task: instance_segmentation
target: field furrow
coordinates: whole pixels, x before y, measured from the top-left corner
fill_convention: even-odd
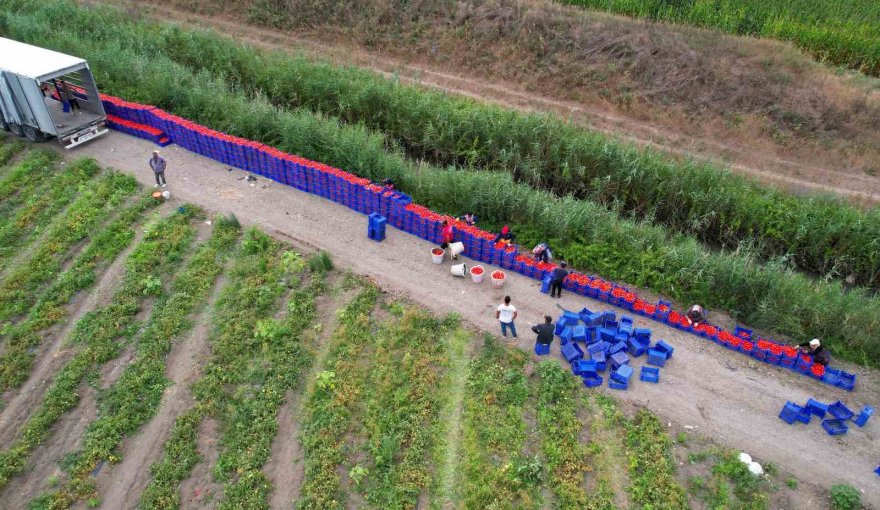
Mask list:
[[[93,288],[104,270],[111,266],[119,255],[128,248],[138,235],[136,228],[143,220],[142,216],[159,203],[150,197],[143,197],[122,212],[115,220],[99,231],[91,235],[89,244],[66,271],[60,274],[52,285],[42,294],[22,321],[14,325],[4,327],[0,332],[5,341],[4,350],[0,359],[0,392],[20,386],[28,376],[34,359],[34,350],[44,342],[47,330],[69,318],[67,306],[79,293]],[[97,285],[102,290],[105,286]]]
[[[42,401],[19,432],[15,441],[10,442],[0,454],[0,487],[5,487],[12,476],[23,470],[31,452],[47,437],[53,424],[67,411],[77,405],[79,398],[76,390],[84,379],[107,361],[118,355],[122,343],[131,339],[138,331],[137,317],[149,295],[163,295],[162,280],[170,278],[189,248],[194,236],[194,215],[192,209],[184,208],[182,213],[175,213],[151,225],[143,240],[128,258],[122,282],[109,305],[81,317],[69,340],[78,351],[57,373]]]
[[[177,277],[173,280],[169,293],[157,301],[144,331],[137,336],[134,356],[119,376],[119,380],[109,386],[99,399],[100,417],[88,426],[80,447],[66,462],[65,470],[70,478],[59,487],[35,498],[35,506],[47,505],[53,508],[67,508],[77,502],[97,497],[97,488],[93,473],[105,462],[115,463],[119,460],[115,452],[123,440],[155,416],[170,381],[165,375],[167,356],[175,342],[193,326],[190,315],[200,309],[214,285],[216,279],[223,271],[226,259],[238,236],[239,228],[237,223],[221,219],[215,223],[211,239],[199,247]]]

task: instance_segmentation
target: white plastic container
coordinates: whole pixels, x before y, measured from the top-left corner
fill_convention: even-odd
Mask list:
[[[485,274],[485,270],[480,264],[475,266],[471,267],[470,272],[473,283],[481,283]]]
[[[449,248],[450,252],[453,257],[457,256],[463,252],[464,250],[464,246],[462,242],[455,242],[449,244]]]
[[[467,269],[466,264],[461,263],[463,264],[459,264],[451,266],[451,275],[458,277],[465,277],[467,274]]]
[[[445,254],[445,250],[438,248],[432,248],[432,260],[434,264],[442,264]]]
[[[501,288],[504,284],[506,279],[506,274],[502,271],[498,271],[503,275],[504,275],[502,278],[496,279],[493,274],[491,278],[492,283],[493,287],[497,288]]]

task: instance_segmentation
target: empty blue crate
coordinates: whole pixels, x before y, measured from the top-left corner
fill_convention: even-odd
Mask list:
[[[595,364],[597,372],[604,372],[607,367],[607,359],[605,353],[602,351],[598,351],[600,352],[591,353],[591,359]]]
[[[610,357],[612,368],[616,370],[618,368],[623,365],[629,364],[629,357],[623,352],[618,352],[611,355]]]
[[[601,313],[592,313],[585,318],[581,317],[588,326],[603,326],[603,319],[604,315]]]
[[[862,427],[866,424],[869,419],[873,414],[874,409],[870,406],[865,405],[862,409],[858,415],[851,420],[858,426]]]
[[[634,372],[633,368],[628,365],[624,364],[618,367],[611,375],[612,379],[618,382],[624,383],[628,383],[630,379]]]
[[[618,341],[610,346],[608,349],[608,354],[612,355],[619,352],[626,352],[627,348],[626,343],[622,341]]]
[[[615,342],[616,335],[617,333],[616,329],[610,329],[602,326],[599,330],[599,336],[600,340],[611,342]]]
[[[608,383],[609,388],[621,390],[627,390],[628,388],[628,384],[617,381],[612,378],[609,378],[609,385]]]
[[[575,375],[585,376],[589,375],[593,375],[597,374],[597,370],[596,363],[592,360],[577,359],[572,364],[572,370]]]
[[[573,328],[570,326],[565,326],[562,331],[560,335],[561,340],[562,344],[566,344],[571,342],[573,334]]]
[[[853,374],[843,371],[841,371],[836,385],[837,386],[848,391],[852,391],[854,388],[856,376]]]
[[[550,350],[550,344],[548,344],[536,343],[535,346],[534,350],[535,354],[541,356],[549,354]]]
[[[592,354],[592,353],[601,352],[605,353],[611,345],[604,341],[601,341],[588,345],[587,347],[588,352]]]
[[[829,435],[839,435],[844,434],[849,430],[844,420],[840,419],[826,419],[828,420],[823,420],[822,425],[823,427]]]
[[[640,380],[653,383],[659,383],[659,368],[648,367],[642,365],[640,373]]]
[[[660,367],[665,366],[666,358],[665,353],[654,349],[649,349],[647,352],[647,364],[654,365]]]
[[[783,407],[779,415],[780,419],[791,425],[796,421],[802,421],[799,417],[805,410],[801,407],[793,402],[787,401]]]
[[[549,275],[542,279],[542,285],[540,291],[541,293],[545,294],[549,294],[550,287],[552,282],[552,277],[553,276]]]
[[[579,347],[574,342],[570,342],[561,346],[561,350],[563,357],[570,363],[583,358],[583,353]]]
[[[651,336],[651,330],[646,328],[636,328],[633,333],[636,338],[643,341],[649,341]]]
[[[656,345],[652,347],[653,350],[663,352],[666,359],[671,359],[674,348],[661,339],[657,343]]]
[[[603,382],[603,377],[598,375],[593,376],[583,377],[583,384],[588,388],[600,386]]]
[[[637,339],[633,337],[627,341],[627,351],[634,357],[639,357],[644,354],[647,350],[648,345],[641,342]]]
[[[852,418],[854,414],[845,404],[838,400],[838,401],[828,406],[828,413],[834,417],[838,419],[844,420],[848,420]]]
[[[828,410],[829,405],[816,400],[811,398],[809,398],[806,404],[806,408],[814,415],[818,416],[820,418],[824,418]]]
[[[578,341],[587,342],[587,336],[586,327],[582,325],[577,325],[572,328],[572,341]]]

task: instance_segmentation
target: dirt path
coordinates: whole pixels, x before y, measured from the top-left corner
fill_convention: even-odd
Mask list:
[[[215,284],[208,303],[194,321],[196,325],[187,337],[176,342],[166,360],[166,376],[172,382],[163,395],[158,413],[135,435],[126,440],[122,447],[122,461],[114,467],[104,469],[97,478],[99,492],[102,496],[102,508],[109,510],[131,509],[136,507],[139,498],[150,479],[149,467],[161,457],[164,445],[177,417],[195,404],[191,392],[191,386],[201,375],[201,368],[210,354],[208,339],[211,328],[210,314],[226,279],[221,275]]]
[[[150,3],[144,12],[163,21],[172,20],[186,26],[211,28],[257,47],[288,51],[292,48],[298,51],[304,51],[340,64],[363,67],[387,77],[507,107],[532,112],[553,112],[580,124],[627,142],[671,152],[679,157],[705,159],[728,166],[735,171],[794,192],[831,192],[871,206],[880,203],[880,179],[845,167],[817,164],[814,159],[795,159],[779,155],[762,140],[750,146],[703,136],[697,136],[660,127],[648,121],[615,113],[606,105],[556,99],[524,90],[521,86],[448,72],[424,64],[367,51],[361,47],[335,41],[313,39],[245,24],[238,20],[199,14],[164,4]],[[118,4],[133,5],[125,0],[114,0]]]
[[[664,371],[660,385],[636,384],[627,392],[614,391],[613,396],[647,407],[672,422],[696,427],[697,431],[728,446],[746,450],[760,462],[771,461],[784,467],[798,478],[825,486],[844,482],[868,489],[877,486],[874,472],[880,453],[880,420],[840,437],[828,437],[817,423],[791,428],[776,417],[786,400],[804,402],[809,396],[827,401],[843,399],[852,407],[877,403],[880,392],[880,378],[875,370],[859,369],[858,390],[850,394],[785,370],[766,366],[751,367],[747,357],[660,324],[636,317],[636,326],[651,328],[655,338],[664,338],[676,347],[674,359]],[[502,290],[451,277],[448,266],[429,263],[430,243],[391,228],[380,246],[367,239],[365,217],[330,201],[260,178],[255,188],[238,179],[244,172],[227,170],[226,166],[171,145],[163,151],[168,163],[169,188],[176,198],[222,213],[234,213],[240,221],[330,252],[336,264],[372,278],[388,290],[404,293],[437,313],[458,312],[467,323],[495,333],[497,326],[492,310],[505,294],[512,295],[520,313],[521,328],[548,313],[557,315],[557,303],[569,309],[609,309],[608,305],[568,293],[556,301],[538,292],[539,283],[513,273]],[[155,146],[115,132],[70,151],[72,157],[94,156],[102,166],[110,166],[132,173],[146,185],[152,177],[141,162]],[[880,508],[880,491],[865,494],[865,501]],[[531,335],[522,336],[520,347],[532,349]]]
[[[190,477],[180,485],[180,510],[200,510],[214,508],[217,501],[222,495],[222,485],[215,481],[211,470],[216,464],[219,454],[219,447],[218,443],[220,435],[218,422],[214,419],[209,417],[204,419],[200,424],[197,433],[197,450],[201,460],[193,469]]]

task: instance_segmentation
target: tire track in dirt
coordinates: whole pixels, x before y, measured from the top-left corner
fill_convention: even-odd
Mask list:
[[[149,467],[159,460],[163,452],[163,448],[177,417],[195,404],[191,389],[192,384],[201,376],[203,366],[210,355],[210,347],[208,340],[211,330],[211,312],[227,279],[221,274],[216,281],[206,305],[194,319],[195,326],[186,337],[176,342],[166,360],[166,376],[171,382],[163,395],[158,413],[138,432],[127,439],[121,447],[121,462],[100,472],[97,478],[98,490],[102,497],[101,508],[111,510],[135,508],[142,492],[151,478]]]
[[[342,290],[338,287],[340,278],[339,273],[335,271],[329,274],[326,284],[331,290],[318,296],[315,303],[316,309],[316,323],[321,325],[310,343],[310,347],[314,352],[314,359],[309,369],[302,375],[300,389],[287,391],[285,402],[278,413],[278,430],[272,445],[270,458],[263,470],[272,483],[273,489],[269,499],[270,508],[288,508],[298,499],[304,476],[304,453],[299,437],[306,396],[311,392],[315,379],[315,375],[323,369],[330,344],[329,340],[339,323],[336,312],[349,304],[356,294],[357,289]],[[340,293],[334,296],[335,291]]]
[[[448,398],[439,415],[439,422],[446,424],[445,436],[443,442],[443,455],[437,465],[437,471],[439,478],[437,485],[438,493],[433,495],[433,499],[437,500],[442,510],[454,510],[458,501],[456,489],[459,485],[459,474],[457,470],[460,459],[460,447],[463,425],[462,417],[469,365],[475,354],[477,342],[471,341],[471,338],[454,338],[450,338],[448,352],[450,360],[447,375],[450,387],[447,393]]]
[[[43,341],[37,349],[35,364],[26,382],[18,388],[9,390],[3,395],[4,407],[0,415],[0,444],[10,444],[37,405],[42,399],[53,379],[56,372],[70,360],[79,348],[66,344],[68,338],[83,315],[88,312],[107,305],[115,292],[125,271],[125,262],[130,254],[143,238],[143,228],[136,228],[134,240],[116,258],[99,277],[98,281],[88,293],[79,293],[67,307],[68,313],[67,319],[63,324],[53,326],[47,330]]]
[[[255,46],[273,50],[289,51],[292,46],[339,64],[359,66],[386,77],[522,111],[555,113],[576,123],[623,141],[673,154],[678,157],[700,159],[724,166],[768,184],[773,184],[793,192],[830,192],[869,205],[880,204],[880,181],[871,176],[764,153],[752,147],[738,147],[707,137],[696,137],[656,127],[648,123],[612,113],[608,109],[580,102],[557,99],[525,91],[515,87],[474,77],[452,74],[400,59],[369,52],[362,47],[312,39],[250,25],[238,20],[201,14],[150,1],[146,12],[159,14],[161,21],[173,20],[185,26],[214,29]],[[806,179],[791,174],[804,170],[819,174],[813,179]],[[129,0],[115,0],[115,3],[132,6]],[[734,162],[720,155],[735,155]]]

